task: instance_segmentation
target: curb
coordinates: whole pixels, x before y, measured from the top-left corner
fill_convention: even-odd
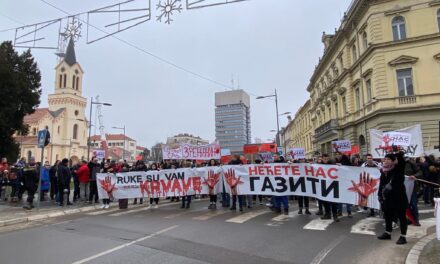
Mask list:
[[[65,215],[69,215],[78,213],[83,212],[88,212],[97,209],[95,206],[89,206],[85,207],[72,209],[69,209],[60,211],[52,212],[44,214],[38,214],[27,217],[25,217],[0,221],[0,227],[8,226],[18,224],[31,222],[49,218],[53,218]]]
[[[418,264],[420,255],[427,244],[436,238],[436,233],[434,233],[429,235],[428,235],[419,240],[411,249],[406,259],[405,264]]]

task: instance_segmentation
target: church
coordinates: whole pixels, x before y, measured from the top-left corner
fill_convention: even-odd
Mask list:
[[[38,131],[47,128],[51,135],[51,143],[44,149],[44,161],[49,161],[51,165],[57,160],[68,158],[74,163],[78,162],[80,159],[87,158],[87,130],[88,124],[85,115],[85,111],[87,104],[87,100],[82,95],[83,88],[82,84],[84,71],[76,59],[74,41],[70,38],[65,54],[55,69],[55,83],[54,92],[48,96],[48,108],[37,108],[34,113],[24,117],[24,123],[28,125],[29,130],[27,135],[15,135],[16,142],[20,144],[20,157],[25,157],[27,162],[34,157],[36,162],[41,160],[41,150],[37,144]]]

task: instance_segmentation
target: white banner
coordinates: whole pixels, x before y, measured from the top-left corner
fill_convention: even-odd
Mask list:
[[[351,141],[349,140],[339,140],[337,141],[333,141],[331,142],[332,148],[332,152],[348,152],[352,150]]]
[[[221,192],[221,167],[205,167],[203,168],[188,168],[169,170],[140,172],[112,173],[101,173],[97,174],[98,193],[100,198],[109,198],[111,197],[116,199],[148,197],[152,198],[163,197],[184,196],[198,194],[215,194]]]
[[[188,144],[181,144],[177,147],[164,146],[162,149],[163,155],[163,159],[168,160],[188,160],[186,159],[195,160],[207,160],[214,159],[219,160],[221,157],[220,145],[217,143],[213,143],[208,145],[200,145],[200,146]]]
[[[305,149],[303,148],[292,148],[290,149],[289,150],[289,156],[293,159],[305,159]]]
[[[106,159],[105,158],[105,152],[104,150],[100,150],[96,149],[98,150],[93,150],[93,156],[95,156],[100,160]]]
[[[373,158],[384,158],[387,152],[391,151],[393,145],[398,146],[404,149],[409,157],[419,157],[424,154],[423,137],[421,130],[421,125],[417,123],[417,125],[397,130],[398,131],[385,132],[385,133],[379,130],[370,129],[370,148],[372,151]]]
[[[266,165],[223,166],[225,186],[228,193],[242,195],[273,195],[277,196],[292,195],[315,197],[322,200],[340,203],[354,204],[359,206],[380,209],[377,195],[380,179],[380,171],[374,168],[313,164],[268,164]]]

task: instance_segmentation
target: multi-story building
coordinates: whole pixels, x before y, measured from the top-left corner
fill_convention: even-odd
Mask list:
[[[88,101],[82,96],[83,90],[83,70],[77,61],[74,46],[74,41],[70,39],[64,56],[55,68],[55,82],[54,92],[48,96],[48,108],[39,108],[32,114],[25,116],[23,121],[29,128],[29,133],[26,135],[15,135],[15,139],[20,145],[20,156],[25,158],[29,161],[32,157],[37,161],[41,161],[41,152],[38,147],[37,140],[38,131],[46,128],[51,133],[51,142],[45,149],[43,161],[48,161],[52,164],[57,160],[68,158],[74,163],[78,162],[82,158],[87,157],[87,122],[85,116],[85,109]]]
[[[134,160],[136,155],[136,149],[137,145],[137,141],[125,135],[121,134],[106,134],[106,141],[108,149],[109,148],[113,150],[108,153],[113,154],[112,158],[123,158],[127,160]],[[101,141],[103,140],[100,135],[95,135],[90,137],[90,143],[93,148],[101,148]]]
[[[438,118],[440,114],[440,1],[412,0],[401,1],[379,0],[354,0],[345,15],[339,28],[334,34],[323,34],[324,52],[312,76],[307,90],[310,94],[311,105],[309,112],[314,130],[313,142],[316,152],[331,152],[331,140],[346,139],[359,146],[361,154],[369,153],[369,129],[373,128],[385,131],[389,131],[421,123],[425,149],[429,149],[438,144]]]
[[[167,140],[167,145],[171,145],[176,144],[185,143],[193,145],[204,145],[209,144],[209,141],[203,139],[198,136],[195,136],[190,134],[184,133],[180,133],[182,134],[178,134],[172,137],[168,137]]]
[[[287,126],[283,129],[281,136],[282,141],[284,149],[286,152],[291,148],[304,148],[305,152],[306,158],[311,158],[313,155],[315,150],[313,146],[313,142],[314,140],[313,136],[314,132],[311,119],[310,106],[310,100],[306,100],[308,101],[296,112],[294,119],[289,118],[289,122]]]
[[[215,105],[216,107],[215,112],[216,138],[222,149],[230,149],[232,154],[238,154],[243,152],[243,145],[251,143],[251,133],[250,110],[250,99],[248,94],[242,90],[231,90],[233,91],[217,92],[215,95]]]

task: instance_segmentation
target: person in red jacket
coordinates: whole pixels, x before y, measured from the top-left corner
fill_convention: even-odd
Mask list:
[[[89,182],[90,171],[86,161],[84,159],[81,163],[81,165],[77,172],[78,177],[80,185],[80,192],[79,197],[81,201],[87,201],[88,198]]]

